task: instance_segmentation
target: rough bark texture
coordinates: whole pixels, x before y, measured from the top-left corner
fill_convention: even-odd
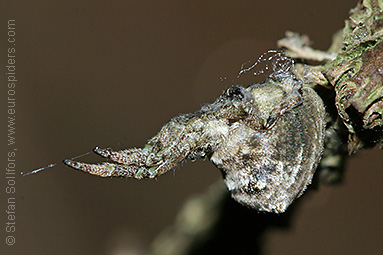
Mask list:
[[[306,82],[316,85],[328,86],[335,91],[335,104],[337,111],[337,117],[339,117],[349,133],[348,144],[348,152],[352,153],[359,149],[370,147],[382,142],[383,128],[383,60],[383,15],[382,11],[383,2],[379,0],[365,0],[360,3],[350,12],[350,16],[342,32],[335,35],[332,47],[326,52],[315,51],[308,46],[309,41],[307,37],[287,32],[287,37],[279,41],[279,46],[285,48],[289,56],[303,60],[310,60],[323,61],[320,66],[304,65],[304,71],[302,75]],[[326,97],[332,98],[330,91]]]

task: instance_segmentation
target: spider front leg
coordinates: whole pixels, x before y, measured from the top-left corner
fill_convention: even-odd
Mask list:
[[[98,147],[94,148],[94,152],[113,161],[113,163],[90,164],[86,163],[81,163],[70,160],[65,160],[64,163],[69,166],[87,173],[104,177],[120,177],[141,179],[154,178],[167,172],[175,168],[186,159],[195,160],[211,156],[212,154],[226,138],[229,132],[231,123],[244,119],[250,120],[249,115],[257,118],[254,114],[252,115],[253,109],[250,90],[238,86],[229,89],[213,103],[205,106],[200,110],[192,114],[184,114],[174,118],[162,128],[158,134],[148,141],[145,147],[141,149],[134,148],[118,151],[114,151],[108,148],[104,149]],[[258,121],[249,121],[256,123],[251,124],[257,126]]]
[[[101,164],[94,164],[82,163],[70,160],[65,160],[64,163],[69,166],[93,175],[97,175],[103,177],[118,177],[135,178],[140,179],[144,178],[143,173],[144,171],[139,170],[145,170],[145,160],[148,155],[144,150],[135,148],[127,150],[115,151],[108,148],[104,149],[97,147],[93,151],[104,157],[108,158],[117,163],[111,163],[105,162]]]
[[[182,115],[175,118],[165,125],[157,135],[151,139],[143,149],[134,148],[120,151],[114,151],[108,148],[104,149],[98,147],[94,148],[94,152],[115,162],[113,163],[106,162],[99,164],[94,164],[82,163],[70,160],[65,160],[64,163],[69,166],[87,173],[104,177],[120,177],[141,179],[154,178],[165,173],[170,170],[178,166],[181,162],[185,160],[190,153],[196,146],[200,137],[201,132],[192,123],[198,122],[199,118],[191,115]]]
[[[136,166],[122,165],[114,163],[111,163],[105,162],[101,164],[91,164],[73,161],[71,160],[64,160],[64,164],[65,164],[73,168],[90,174],[95,175],[102,177],[123,177],[130,178],[135,177],[133,178],[141,179],[140,176],[136,176],[138,170]]]

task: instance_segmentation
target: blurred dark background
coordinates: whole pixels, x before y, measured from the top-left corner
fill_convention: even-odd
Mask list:
[[[6,200],[9,195],[4,192],[5,172],[1,181],[0,254],[70,254],[117,255],[138,245],[146,247],[157,234],[172,222],[182,205],[191,195],[205,191],[207,187],[221,177],[220,172],[209,162],[188,163],[175,172],[161,176],[158,180],[142,181],[119,179],[103,179],[78,172],[64,166],[61,161],[89,151],[98,146],[118,149],[143,146],[172,116],[197,110],[204,102],[211,102],[228,86],[244,62],[255,59],[263,52],[276,48],[276,41],[284,36],[286,29],[309,35],[316,48],[324,50],[330,46],[332,34],[342,27],[350,9],[357,4],[355,0],[243,1],[50,1],[2,1],[0,5],[0,55],[4,75],[7,56],[7,20],[16,19],[16,101],[17,105],[16,124],[17,170],[26,172],[58,161],[57,166],[35,175],[16,178],[16,243],[12,246],[5,245]],[[383,162],[382,151],[376,149],[359,152],[348,161],[343,183],[337,186],[321,187],[303,196],[288,229],[273,228],[264,233],[262,248],[264,254],[376,254],[382,250],[383,216],[382,198]],[[5,170],[9,147],[7,146],[6,81],[1,79],[1,134],[2,138],[0,159]],[[89,154],[80,160],[97,163],[103,159]]]

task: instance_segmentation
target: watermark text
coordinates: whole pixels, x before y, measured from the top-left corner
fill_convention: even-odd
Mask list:
[[[7,104],[7,141],[8,148],[6,165],[5,163],[3,177],[4,175],[6,185],[4,190],[5,194],[6,204],[5,213],[6,217],[5,224],[5,230],[6,234],[5,243],[9,246],[15,245],[16,240],[15,236],[16,230],[16,171],[17,167],[16,160],[17,151],[16,142],[16,92],[17,87],[16,64],[16,21],[11,19],[7,23],[7,34],[6,36],[8,45],[7,52],[7,57],[5,65],[6,69],[5,75],[7,90],[6,98]]]

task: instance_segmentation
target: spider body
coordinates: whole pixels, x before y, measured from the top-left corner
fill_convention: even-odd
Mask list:
[[[277,81],[268,78],[265,82],[247,87],[237,86],[229,88],[212,104],[207,104],[195,113],[178,115],[163,127],[157,135],[150,139],[144,148],[136,148],[117,151],[97,147],[94,151],[102,156],[114,161],[114,163],[90,164],[66,160],[65,164],[79,170],[103,177],[121,177],[141,179],[155,178],[175,168],[185,160],[195,160],[208,157],[223,173],[225,182],[234,199],[241,203],[258,210],[277,213],[284,212],[293,201],[302,194],[311,180],[321,156],[323,148],[325,125],[325,112],[322,100],[312,89],[303,87],[299,80],[287,76]]]

